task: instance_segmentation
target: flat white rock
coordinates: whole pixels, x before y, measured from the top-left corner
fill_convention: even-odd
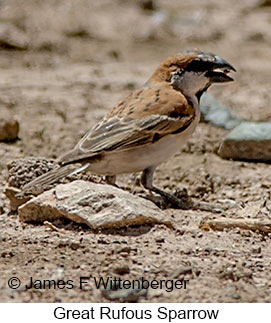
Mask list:
[[[33,198],[18,208],[19,220],[26,222],[29,221],[36,221],[41,222],[47,220],[51,221],[58,218],[65,217],[78,223],[85,223],[92,229],[128,226],[130,225],[152,223],[163,223],[171,227],[173,226],[170,219],[167,215],[167,212],[162,211],[150,201],[110,185],[98,184],[80,180],[77,180],[70,183],[60,185]]]

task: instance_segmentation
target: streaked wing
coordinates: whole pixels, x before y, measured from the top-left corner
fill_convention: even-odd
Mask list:
[[[182,97],[183,102],[180,102],[180,97],[176,96],[177,101],[175,105],[172,99],[169,105],[167,100],[161,100],[160,104],[160,109],[165,114],[159,115],[155,105],[153,106],[149,105],[149,113],[147,113],[143,103],[142,110],[146,113],[142,113],[142,118],[139,118],[137,108],[136,113],[129,113],[129,106],[140,102],[140,96],[133,92],[134,100],[130,97],[126,104],[122,104],[123,108],[121,109],[122,113],[118,113],[119,109],[113,109],[116,113],[109,114],[102,122],[86,133],[84,137],[80,140],[74,149],[63,156],[60,160],[63,164],[93,157],[97,154],[115,151],[130,149],[137,146],[149,144],[154,142],[169,134],[180,132],[188,127],[194,118],[194,113],[191,113],[191,106],[187,105],[187,101]],[[157,103],[153,98],[148,95],[148,100]],[[148,91],[154,91],[154,89],[145,89]],[[154,96],[157,93],[157,89],[155,89]],[[159,91],[161,96],[162,90]],[[127,113],[124,113],[125,109]]]
[[[154,115],[140,120],[130,119],[123,120],[116,117],[112,118],[109,122],[102,125],[97,133],[92,133],[81,142],[79,149],[87,153],[95,153],[103,151],[118,150],[124,150],[138,145],[151,143],[161,138],[166,135],[177,131],[187,125],[191,121],[188,117],[178,118],[171,118],[167,116]]]

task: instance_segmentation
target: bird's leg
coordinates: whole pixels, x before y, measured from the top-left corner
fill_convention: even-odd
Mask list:
[[[175,206],[182,209],[188,209],[188,206],[180,199],[175,196],[160,189],[154,186],[153,185],[153,176],[155,168],[156,167],[149,167],[142,172],[141,179],[141,183],[145,189],[147,189],[158,194],[164,198]]]
[[[118,187],[116,183],[116,175],[106,175],[105,178],[106,183],[110,185]]]

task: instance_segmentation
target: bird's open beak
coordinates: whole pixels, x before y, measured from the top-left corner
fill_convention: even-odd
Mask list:
[[[236,71],[236,70],[232,65],[222,58],[218,56],[215,56],[215,59],[213,63],[213,68],[210,70],[206,72],[205,76],[209,78],[212,83],[221,83],[233,81],[234,79],[227,74],[231,72],[229,71]]]

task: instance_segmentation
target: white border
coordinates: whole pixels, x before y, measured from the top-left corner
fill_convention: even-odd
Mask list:
[[[260,322],[269,322],[270,318],[270,304],[265,304],[259,303],[253,304],[249,303],[233,304],[211,303],[30,303],[0,303],[0,321],[4,323],[7,322],[47,323],[54,322],[87,322],[91,321],[96,322],[104,321],[113,322],[162,322],[169,323],[190,321],[193,322],[204,322],[202,321],[215,322],[232,323],[239,322],[251,323]],[[125,313],[131,315],[136,312],[141,316],[142,310],[146,318],[140,319],[121,318],[111,319],[107,318],[105,314],[101,320],[100,314],[101,308],[106,313],[108,307],[112,314]],[[69,310],[74,311],[76,318],[69,314],[69,320],[67,317],[58,319],[53,315],[56,308],[60,317]],[[204,311],[219,311],[216,319],[203,318]],[[89,313],[89,319],[77,318],[83,313],[88,313],[85,311],[93,312],[93,318]],[[191,316],[188,318],[183,316],[185,313]],[[201,319],[197,316],[200,310]],[[65,309],[64,313],[61,308]],[[173,318],[176,314],[177,318]]]

